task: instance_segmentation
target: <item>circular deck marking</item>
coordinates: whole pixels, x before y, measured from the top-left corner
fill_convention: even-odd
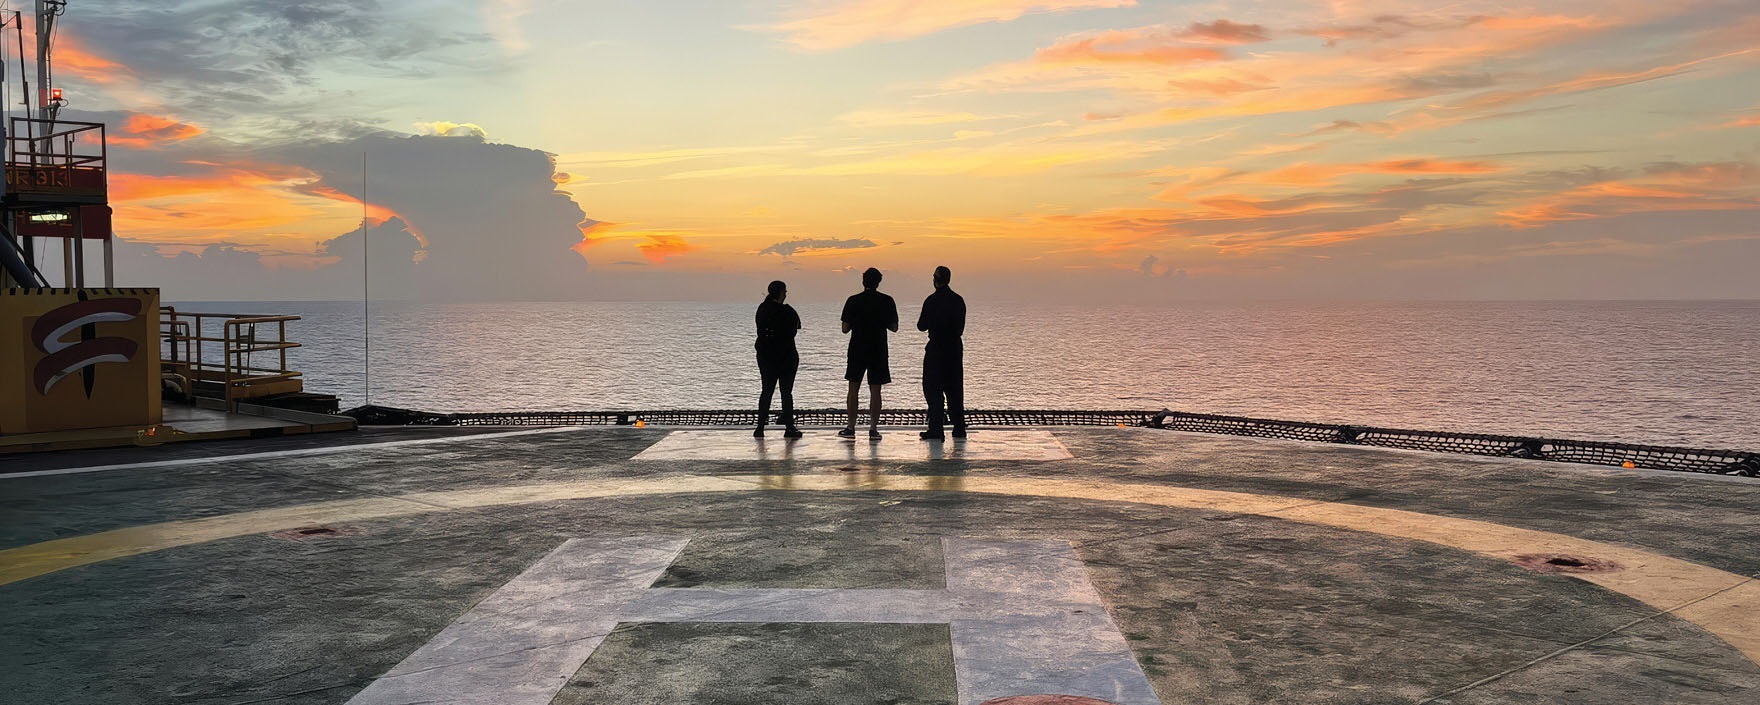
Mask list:
[[[34,544],[0,551],[0,585],[79,566],[186,545],[307,526],[352,522],[457,510],[582,499],[673,494],[761,491],[936,491],[1116,502],[1249,514],[1432,543],[1510,562],[1532,555],[1592,556],[1623,566],[1620,571],[1568,575],[1617,592],[1694,623],[1760,663],[1760,583],[1748,577],[1656,553],[1559,534],[1474,520],[1290,497],[1145,484],[1012,477],[840,475],[755,475],[747,476],[681,476],[646,479],[604,479],[444,491],[325,502],[134,527]]]

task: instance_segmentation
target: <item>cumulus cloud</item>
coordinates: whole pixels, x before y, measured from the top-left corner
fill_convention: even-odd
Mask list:
[[[464,138],[377,132],[344,139],[310,139],[252,147],[200,137],[186,141],[176,152],[127,146],[113,150],[111,185],[119,235],[162,250],[131,261],[133,267],[211,290],[234,289],[233,297],[270,287],[292,297],[331,298],[337,287],[360,278],[352,253],[358,252],[363,155],[368,159],[366,216],[373,226],[375,281],[384,278],[383,291],[413,298],[551,299],[577,296],[588,285],[588,263],[569,250],[585,241],[585,229],[597,226],[558,184],[551,155],[535,149],[487,142],[473,133]],[[301,277],[262,278],[260,269],[302,267]],[[649,256],[671,256],[689,248],[673,243],[659,243]],[[234,256],[239,253],[263,255],[262,262]],[[163,263],[149,259],[164,254],[176,255]],[[400,243],[381,254],[382,243]],[[378,271],[390,261],[403,266]],[[352,267],[353,276],[335,274]]]
[[[360,296],[364,263],[371,266],[370,280],[374,299],[417,299],[423,296],[417,280],[421,247],[399,218],[368,228],[366,235],[371,255],[362,251],[362,233],[358,228],[326,240],[318,244],[317,257],[265,250],[240,243],[220,242],[194,247],[147,242],[118,236],[115,249],[117,278],[120,285],[160,287],[167,301],[266,299],[324,299]]]
[[[1146,277],[1157,278],[1165,276],[1171,271],[1169,267],[1159,262],[1159,258],[1155,255],[1149,255],[1139,263],[1139,272]]]
[[[757,254],[775,254],[786,258],[798,254],[804,254],[817,251],[866,249],[878,247],[878,243],[865,239],[800,239],[777,243],[764,248]]]
[[[453,137],[473,137],[479,139],[487,139],[487,134],[484,128],[472,123],[458,123],[447,121],[434,121],[413,123],[419,134],[432,136]],[[562,174],[565,178],[567,174]]]

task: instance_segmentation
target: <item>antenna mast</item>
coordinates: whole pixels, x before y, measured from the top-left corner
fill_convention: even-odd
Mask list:
[[[66,0],[35,0],[38,94],[39,119],[53,121],[61,108],[65,103],[51,86],[51,43],[54,33],[55,19],[66,12]]]
[[[363,332],[364,395],[366,405],[371,405],[370,326],[370,264],[368,243],[369,221],[367,194],[367,153],[363,150],[362,161],[362,189],[361,194],[362,222],[363,297]]]

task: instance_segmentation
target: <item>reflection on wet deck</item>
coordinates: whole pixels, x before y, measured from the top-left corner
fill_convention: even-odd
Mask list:
[[[918,428],[883,430],[884,438],[876,441],[860,436],[854,440],[837,437],[831,430],[815,430],[798,439],[783,439],[779,428],[763,438],[754,438],[749,430],[694,430],[676,431],[634,456],[634,460],[764,460],[835,461],[887,460],[910,461],[935,460],[1059,460],[1072,458],[1071,452],[1047,430],[973,430],[967,439],[948,439],[944,441],[925,441],[918,438]]]

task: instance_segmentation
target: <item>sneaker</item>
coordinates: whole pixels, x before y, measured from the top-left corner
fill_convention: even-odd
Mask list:
[[[854,438],[856,434],[853,426],[851,427],[846,427],[838,431],[837,436],[845,438]]]
[[[925,431],[919,434],[920,439],[925,440],[940,441],[945,440],[944,434],[935,432]]]
[[[784,438],[790,438],[790,439],[802,437],[802,432],[797,428],[793,426],[788,426],[783,434]]]
[[[881,439],[882,435],[877,428],[870,428],[868,434],[868,439],[877,441]]]
[[[765,435],[763,426],[759,426],[754,430],[752,435],[757,438],[761,438]]]
[[[952,437],[956,439],[963,439],[967,437],[967,431],[963,428],[958,428],[951,432]]]

